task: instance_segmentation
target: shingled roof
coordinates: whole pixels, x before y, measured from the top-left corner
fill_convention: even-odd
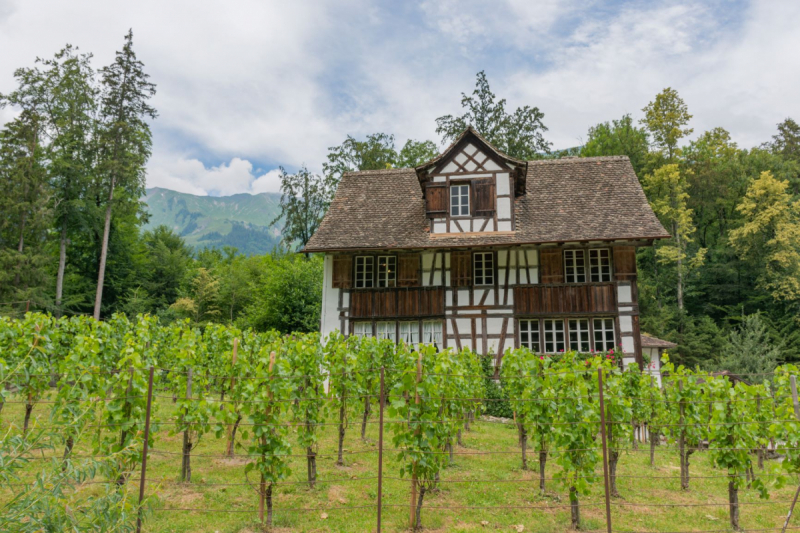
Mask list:
[[[527,163],[526,193],[515,198],[515,231],[510,233],[432,236],[416,172],[413,168],[346,173],[342,178],[334,199],[322,223],[305,248],[306,252],[344,251],[349,250],[442,248],[621,240],[650,240],[670,237],[650,207],[628,158],[623,156],[531,161]]]

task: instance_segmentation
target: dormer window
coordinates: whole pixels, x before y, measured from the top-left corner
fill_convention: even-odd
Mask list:
[[[470,212],[469,197],[469,184],[462,184],[460,185],[454,185],[450,187],[450,216],[469,216]]]

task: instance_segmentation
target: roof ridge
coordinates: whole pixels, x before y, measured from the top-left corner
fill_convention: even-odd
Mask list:
[[[404,167],[402,168],[380,169],[369,170],[347,171],[343,173],[343,176],[350,175],[356,176],[361,175],[371,174],[378,173],[395,173],[410,172],[408,171],[414,172],[414,168],[408,167]]]
[[[630,161],[629,157],[625,155],[618,156],[596,156],[588,157],[572,156],[556,159],[550,159],[532,160],[528,161],[528,164],[534,164],[538,165],[547,164],[566,164],[583,162],[602,161]]]

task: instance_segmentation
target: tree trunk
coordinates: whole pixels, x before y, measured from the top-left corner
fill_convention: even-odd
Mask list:
[[[31,416],[32,410],[34,406],[29,400],[25,406],[25,411],[23,429],[23,438],[26,436],[28,431],[30,418]]]
[[[346,410],[344,401],[342,401],[339,412],[338,439],[338,455],[336,465],[339,466],[343,466],[343,445],[345,434],[345,412]]]
[[[574,530],[579,530],[581,526],[580,521],[580,512],[579,507],[578,492],[575,487],[570,487],[569,491],[569,495],[571,516],[571,525]]]
[[[735,531],[740,531],[739,520],[738,490],[734,481],[730,480],[728,485],[729,501],[729,511],[731,528]]]
[[[66,260],[67,234],[67,223],[65,218],[62,222],[61,233],[59,241],[59,258],[57,274],[56,293],[56,298],[55,302],[56,308],[56,317],[61,317],[62,313],[63,286],[65,270]]]
[[[653,467],[655,466],[654,456],[655,458],[655,448],[660,437],[659,433],[654,431],[652,427],[650,429],[650,466]]]
[[[454,448],[452,439],[450,439],[447,444],[447,450],[449,453],[449,464],[452,465],[454,461]]]
[[[762,470],[764,469],[764,465],[765,447],[760,445],[757,451],[758,465],[758,469]]]
[[[539,488],[542,496],[545,494],[545,485],[546,480],[545,471],[547,459],[548,451],[539,451]]]
[[[116,180],[112,177],[109,190],[108,204],[106,208],[104,223],[104,228],[102,240],[100,262],[98,272],[98,277],[94,311],[93,315],[95,320],[99,320],[101,308],[105,272],[108,249],[112,209],[113,194]]]
[[[272,526],[272,495],[273,483],[267,483],[262,473],[259,491],[260,495],[259,509],[259,513],[262,524],[266,529],[270,529]],[[265,514],[265,509],[266,511],[266,517]]]
[[[461,429],[458,429],[457,434],[457,442],[458,446],[463,447],[464,447],[463,441],[462,438],[462,433]]]
[[[682,244],[681,239],[676,222],[673,222],[673,231],[678,249],[677,264],[677,305],[680,310],[684,310],[683,278],[682,263],[683,262],[682,255]]]
[[[66,470],[66,462],[71,454],[72,450],[74,446],[74,439],[71,434],[67,439],[65,446],[64,454],[62,458],[63,464],[62,470]]]
[[[612,497],[620,497],[616,484],[616,471],[620,454],[618,450],[613,450],[613,449],[609,451],[609,471],[610,493]]]
[[[183,445],[181,479],[182,482],[191,482],[191,464],[190,460],[191,456],[191,451],[193,446],[191,440],[190,432],[186,429],[183,436]]]
[[[520,429],[520,442],[521,446],[522,466],[522,470],[528,470],[527,457],[527,442],[528,438],[526,430],[522,426]]]
[[[235,453],[235,437],[238,426],[242,419],[242,415],[239,413],[237,413],[237,418],[231,430],[230,436],[228,444],[228,448],[227,453],[228,457],[234,457]]]
[[[473,415],[473,414],[472,410],[466,414],[464,428],[467,432],[471,431],[470,423]]]
[[[26,223],[26,213],[24,210],[21,214],[18,247],[17,251],[20,256],[16,271],[14,284],[18,289],[21,282],[20,273],[23,266],[22,259],[22,255],[24,248],[24,231]],[[28,185],[26,181],[24,189],[24,195],[27,200],[28,193]]]
[[[361,428],[361,437],[362,441],[366,441],[366,431],[367,423],[371,410],[370,400],[369,397],[364,397],[364,409]]]
[[[308,480],[310,489],[314,489],[316,481],[316,454],[313,449],[310,445],[307,449],[307,460]]]
[[[638,451],[637,426],[638,428],[638,426],[635,420],[631,420],[632,430],[632,448],[634,451]]]
[[[418,501],[415,512],[415,531],[420,530],[422,526],[421,525],[421,510],[423,503],[424,496],[426,491],[426,486],[422,485],[419,491]]]

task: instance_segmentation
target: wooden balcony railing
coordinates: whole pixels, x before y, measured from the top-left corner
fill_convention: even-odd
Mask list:
[[[389,318],[412,317],[444,316],[445,304],[445,289],[441,287],[418,287],[416,288],[394,288],[358,290],[353,290],[350,294],[350,318]]]
[[[615,283],[588,283],[586,284],[556,284],[521,286],[514,288],[514,306],[515,314],[522,315],[594,314],[617,313]]]

